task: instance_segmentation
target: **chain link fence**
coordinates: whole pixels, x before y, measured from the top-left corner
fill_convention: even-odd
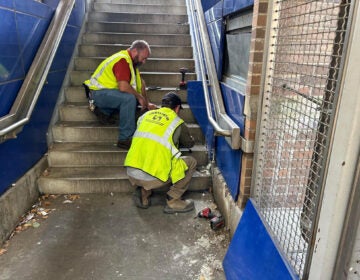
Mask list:
[[[306,279],[307,271],[312,249],[313,228],[316,222],[317,210],[321,196],[321,190],[324,177],[332,124],[337,104],[337,88],[339,84],[341,65],[351,5],[351,1],[330,0],[316,1],[282,0],[273,3],[271,30],[269,38],[269,49],[260,122],[258,137],[253,197],[262,215],[284,255],[301,279]]]

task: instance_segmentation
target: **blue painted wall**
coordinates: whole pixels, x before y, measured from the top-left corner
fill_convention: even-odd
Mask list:
[[[204,14],[210,41],[217,73],[218,79],[221,80],[222,73],[223,57],[224,44],[225,32],[225,27],[223,19],[223,3],[221,0],[212,7]]]
[[[232,150],[224,137],[214,137],[212,129],[206,118],[206,113],[205,104],[201,82],[188,82],[188,101],[191,108],[206,137],[206,144],[210,153],[215,148],[216,163],[225,179],[232,197],[236,200],[239,194],[239,190],[241,169],[241,162],[242,152],[238,150]],[[251,9],[253,4],[253,0],[222,0],[218,1],[214,0],[212,1],[202,1],[203,9],[205,14],[205,18],[219,82],[222,80],[222,74],[225,32],[224,18],[228,15],[244,9]],[[244,132],[244,109],[245,93],[239,89],[235,89],[222,82],[221,87],[225,108],[227,113],[240,128],[242,137]]]
[[[223,266],[227,280],[299,280],[299,276],[295,272],[287,260],[282,254],[274,240],[257,210],[255,203],[250,199],[248,201],[238,226],[231,241],[227,252],[223,261]]]
[[[78,37],[85,13],[85,0],[77,0],[72,12],[71,17],[64,34],[47,78],[47,83],[42,90],[30,121],[16,139],[9,140],[0,144],[0,195],[42,158],[47,149],[46,134],[59,93]],[[0,0],[0,35],[2,39],[0,46],[0,118],[8,113],[15,99],[44,35],[50,23],[59,0],[49,0],[42,3],[31,0]]]

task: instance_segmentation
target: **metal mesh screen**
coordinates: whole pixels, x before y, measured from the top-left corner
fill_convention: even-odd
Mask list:
[[[284,0],[275,2],[272,14],[271,36],[264,90],[263,105],[259,133],[253,197],[262,215],[283,252],[300,278],[306,278],[305,272],[310,249],[313,228],[316,217],[327,154],[330,129],[336,106],[336,96],[342,55],[351,1],[306,1]]]

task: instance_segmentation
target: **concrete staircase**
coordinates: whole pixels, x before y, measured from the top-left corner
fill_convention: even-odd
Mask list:
[[[88,79],[99,63],[106,57],[120,50],[127,48],[135,39],[145,39],[150,45],[153,53],[144,66],[140,69],[148,87],[155,86],[162,88],[148,92],[151,102],[159,104],[162,96],[170,90],[177,90],[181,78],[180,67],[187,67],[190,71],[186,77],[187,81],[195,79],[193,58],[185,0],[95,0],[89,13],[87,25],[70,76],[70,81],[65,90],[65,102],[58,107],[59,118],[57,122],[51,129],[54,141],[48,152],[48,159],[49,167],[38,180],[38,185],[41,192],[54,194],[65,193],[124,192],[132,191],[122,164],[127,152],[116,147],[117,135],[117,125],[109,126],[101,125],[89,109],[82,86],[83,81]],[[190,151],[184,151],[184,155],[190,154],[198,160],[198,171],[194,175],[190,190],[203,190],[209,188],[211,183],[210,176],[205,167],[208,163],[207,153],[204,144],[204,137],[200,128],[196,123],[189,107],[185,104],[180,116],[190,125],[190,130],[196,140],[196,146]],[[186,104],[186,90],[177,91]]]

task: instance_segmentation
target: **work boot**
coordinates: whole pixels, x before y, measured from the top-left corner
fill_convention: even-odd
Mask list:
[[[171,198],[166,201],[167,204],[164,209],[164,213],[172,214],[173,213],[183,213],[188,212],[194,210],[194,202],[191,200],[175,199]]]
[[[129,139],[125,140],[118,140],[117,145],[117,147],[124,149],[128,149],[127,150],[129,149],[131,145],[132,139]]]
[[[146,209],[150,207],[151,203],[150,197],[152,193],[152,191],[150,190],[146,190],[142,187],[137,187],[133,195],[133,199],[135,204],[138,208]]]

